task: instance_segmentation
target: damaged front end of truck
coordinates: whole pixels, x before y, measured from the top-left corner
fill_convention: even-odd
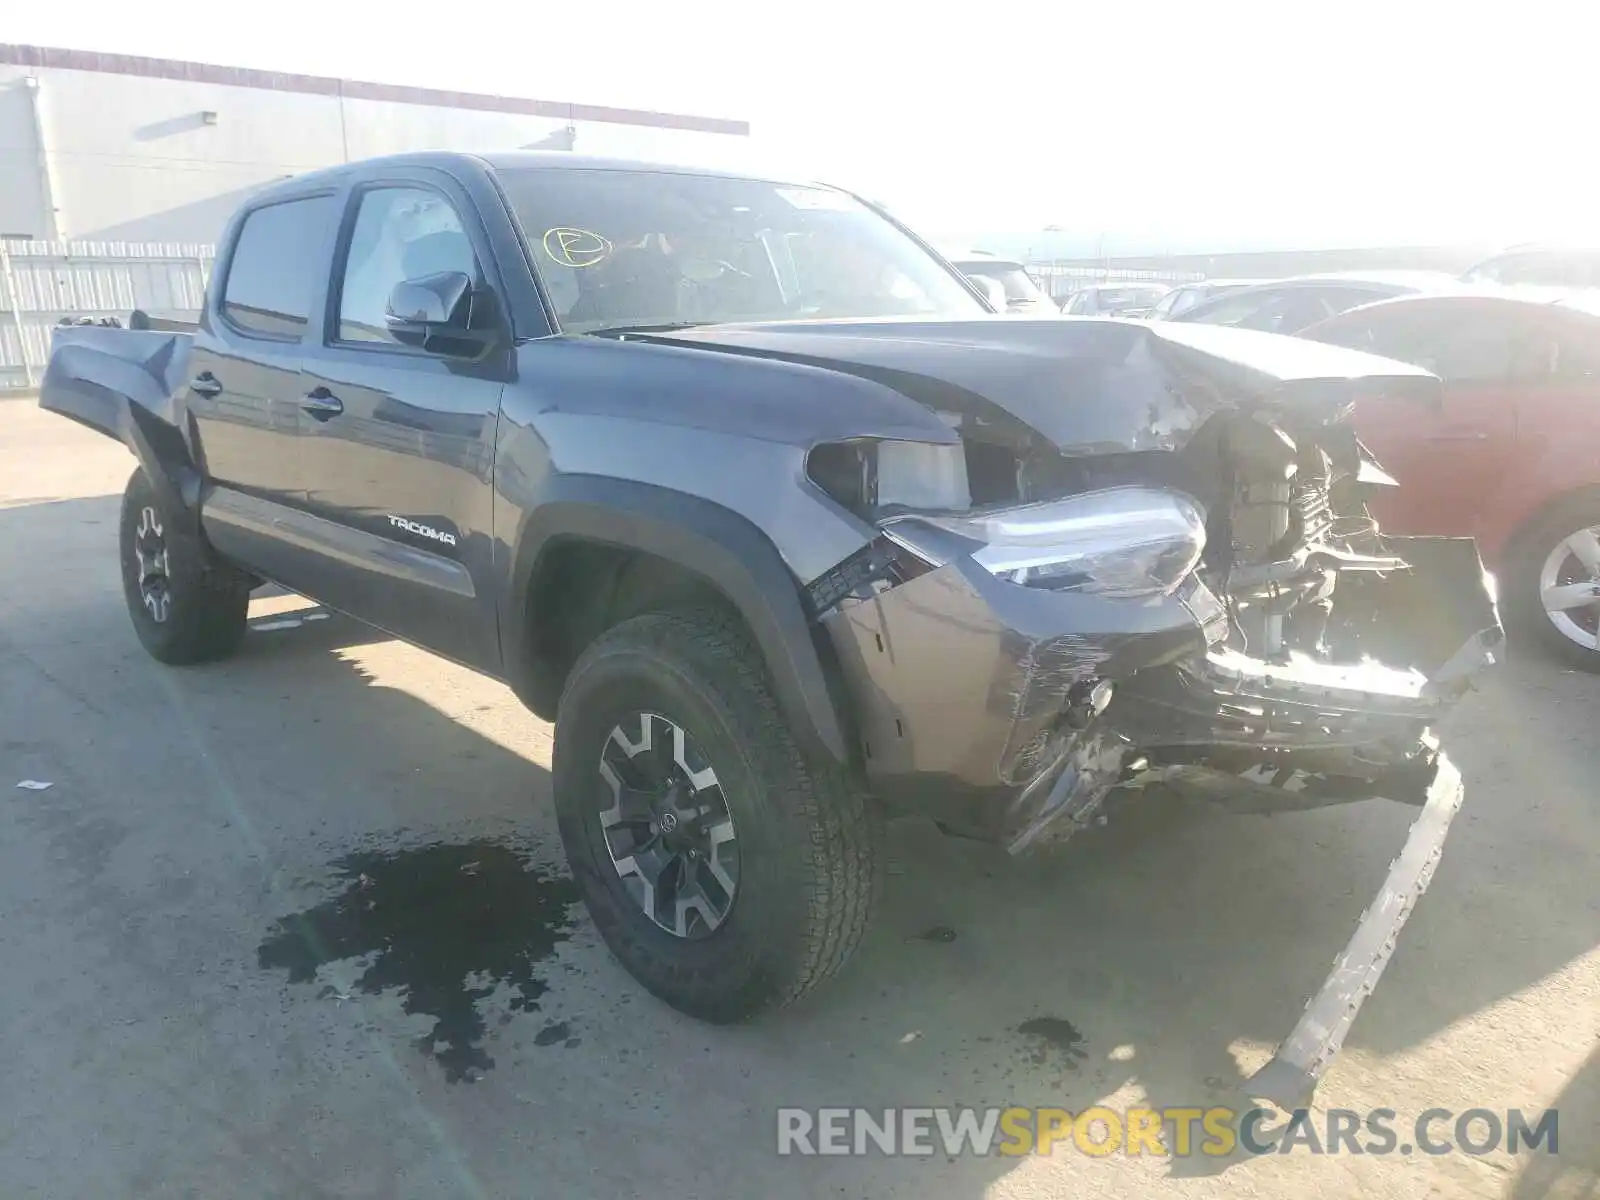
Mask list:
[[[1429,730],[1498,654],[1502,638],[1491,587],[1471,539],[1385,537],[1364,510],[1365,489],[1395,485],[1359,445],[1345,420],[1355,402],[1437,404],[1436,378],[1368,355],[1326,357],[1302,343],[1236,331],[1081,324],[1076,349],[1058,362],[1059,403],[979,404],[958,386],[922,395],[960,434],[954,446],[862,441],[821,445],[809,457],[812,480],[875,525],[878,536],[808,589],[812,607],[834,648],[856,710],[865,774],[877,795],[1019,852],[1062,840],[1090,821],[1114,787],[1195,787],[1242,811],[1280,811],[1380,797],[1422,808],[1408,845],[1338,968],[1252,1091],[1285,1102],[1311,1089],[1383,965],[1413,899],[1426,886],[1462,789]]]

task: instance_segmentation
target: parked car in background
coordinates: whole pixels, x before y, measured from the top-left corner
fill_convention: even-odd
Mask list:
[[[1001,311],[1021,315],[1059,315],[1060,309],[1032,277],[1021,262],[1003,258],[981,251],[946,252],[946,258],[964,274],[979,284]]]
[[[1106,283],[1087,286],[1072,293],[1062,305],[1062,310],[1070,315],[1134,317],[1146,315],[1170,290],[1168,285],[1151,282]]]
[[[1359,306],[1394,297],[1463,288],[1461,281],[1443,272],[1390,272],[1369,274],[1339,273],[1283,279],[1237,290],[1195,306],[1171,319],[1290,334],[1296,333],[1315,322]]]
[[[1460,294],[1397,299],[1349,311],[1302,331],[1305,338],[1376,353],[1423,367],[1445,380],[1442,405],[1359,400],[1354,417],[1357,434],[1401,486],[1378,488],[1368,504],[1386,534],[1474,536],[1498,582],[1509,625],[1519,626],[1573,665],[1600,671],[1600,342],[1600,309],[1508,295]]]
[[[1476,284],[1531,285],[1567,288],[1585,288],[1600,287],[1600,247],[1583,247],[1542,244],[1527,244],[1511,248],[1476,264],[1461,275],[1463,281]]]
[[[1203,303],[1232,292],[1262,284],[1264,280],[1239,280],[1217,279],[1187,283],[1171,289],[1151,310],[1150,315],[1153,319],[1170,319]]]

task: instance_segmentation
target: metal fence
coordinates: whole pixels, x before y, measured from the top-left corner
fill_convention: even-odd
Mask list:
[[[116,318],[125,324],[132,310],[139,307],[154,316],[192,318],[200,311],[215,252],[210,245],[77,242],[0,241],[0,391],[35,388],[48,360],[52,329],[64,318]]]
[[[1030,262],[1027,269],[1043,285],[1047,285],[1052,294],[1062,294],[1080,287],[1103,283],[1160,283],[1175,285],[1203,280],[1206,276],[1202,273],[1173,270],[1118,268],[1047,262]]]

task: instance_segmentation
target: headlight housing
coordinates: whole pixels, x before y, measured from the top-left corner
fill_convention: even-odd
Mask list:
[[[1021,585],[1118,597],[1138,597],[1172,593],[1197,564],[1205,547],[1205,519],[1199,505],[1181,492],[1130,485],[981,514],[903,517],[884,524],[885,534],[920,554],[930,541],[914,528],[921,523],[960,539],[975,561],[998,578]],[[941,558],[948,555],[949,539],[934,538],[943,544]]]

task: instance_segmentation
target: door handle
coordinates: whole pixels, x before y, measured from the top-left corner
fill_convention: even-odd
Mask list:
[[[317,387],[301,398],[301,408],[317,420],[325,421],[343,412],[343,406],[339,398],[323,387]]]
[[[191,381],[190,387],[193,392],[203,397],[212,398],[218,395],[224,390],[222,384],[210,371],[202,373]]]

